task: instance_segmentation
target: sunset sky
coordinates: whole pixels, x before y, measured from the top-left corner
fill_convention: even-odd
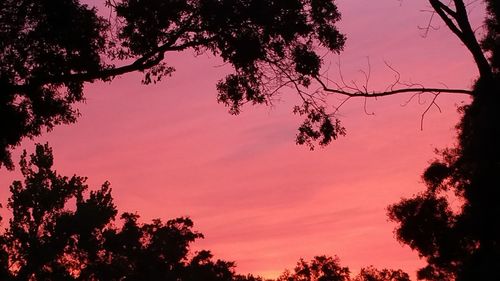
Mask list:
[[[291,113],[297,99],[292,90],[284,92],[272,107],[248,105],[239,116],[229,115],[223,105],[217,103],[215,85],[229,70],[221,60],[211,55],[194,56],[192,52],[167,54],[167,61],[178,70],[155,86],[142,86],[140,73],[119,77],[111,83],[98,83],[86,86],[87,102],[78,106],[82,115],[76,124],[60,126],[33,141],[50,143],[54,150],[56,170],[61,174],[87,176],[90,188],[97,188],[106,180],[110,181],[118,210],[137,212],[144,222],[154,218],[170,219],[179,216],[189,216],[195,221],[195,229],[205,234],[205,239],[196,243],[195,248],[211,249],[216,257],[237,262],[237,272],[275,277],[286,268],[293,268],[299,258],[311,259],[314,255],[335,255],[355,273],[363,266],[401,268],[413,275],[422,262],[416,253],[396,241],[393,232],[395,225],[387,220],[386,206],[424,189],[419,176],[434,156],[433,150],[452,144],[455,136],[454,125],[458,122],[457,105],[468,101],[467,97],[443,94],[437,100],[442,112],[434,108],[424,117],[424,129],[420,130],[421,116],[431,100],[431,96],[423,96],[402,107],[409,97],[404,95],[367,101],[367,115],[361,99],[348,101],[340,110],[339,115],[348,134],[326,147],[311,151],[306,147],[295,145],[295,136],[301,119]],[[336,63],[340,61],[343,74],[348,80],[363,79],[358,69],[366,69],[367,56],[371,63],[373,89],[383,89],[393,81],[393,73],[384,65],[385,60],[402,74],[403,79],[438,87],[469,88],[477,72],[468,52],[437,18],[434,22],[435,29],[424,39],[418,26],[426,26],[429,20],[427,1],[369,0],[336,0],[343,17],[338,26],[349,38],[341,56],[331,55],[325,59],[331,62],[329,77],[334,80],[339,77]],[[20,177],[18,170],[9,173],[3,168],[0,172],[0,196],[5,207],[9,184]],[[33,142],[26,140],[13,156],[17,163],[22,149],[33,151]],[[480,5],[471,11],[473,22],[478,26],[483,13]]]

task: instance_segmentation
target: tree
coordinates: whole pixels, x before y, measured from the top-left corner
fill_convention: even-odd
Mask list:
[[[28,159],[25,152],[20,162],[21,171],[25,178],[25,182],[16,181],[10,186],[11,196],[8,201],[8,208],[12,210],[12,217],[9,222],[9,227],[2,237],[3,247],[6,251],[8,258],[8,268],[15,271],[12,276],[13,280],[29,280],[33,277],[37,280],[60,279],[70,280],[72,272],[91,260],[99,251],[96,238],[102,234],[105,228],[116,214],[116,210],[111,198],[109,186],[106,182],[99,190],[91,193],[88,199],[84,199],[83,192],[87,189],[84,178],[76,176],[70,178],[61,176],[51,169],[53,162],[52,152],[48,146],[37,145],[35,154]],[[71,200],[76,201],[76,211],[71,211],[67,208]]]
[[[498,227],[500,215],[500,207],[498,203],[500,192],[498,177],[500,170],[500,115],[498,109],[500,105],[500,65],[498,60],[500,52],[500,2],[492,0],[485,1],[488,13],[486,18],[487,34],[482,43],[483,51],[470,28],[463,1],[454,0],[454,10],[438,1],[432,0],[430,2],[438,14],[465,45],[473,55],[479,70],[479,76],[473,90],[472,103],[461,108],[462,118],[457,126],[458,142],[456,146],[438,152],[438,158],[433,161],[423,174],[426,190],[412,198],[404,199],[399,203],[389,207],[389,217],[400,224],[395,232],[398,239],[418,251],[419,255],[427,260],[428,265],[417,272],[420,279],[437,280],[500,280],[500,231]]]
[[[409,275],[401,270],[391,270],[387,269],[379,270],[371,266],[366,268],[362,268],[360,272],[353,281],[410,281]]]
[[[351,279],[349,268],[340,266],[340,261],[338,257],[322,256],[316,256],[309,262],[302,259],[298,262],[293,272],[285,271],[276,281],[359,281],[410,281],[408,274],[400,270],[390,270],[388,269],[378,270],[371,266],[366,268],[362,268],[359,274],[355,277]]]
[[[86,179],[78,176],[67,177],[58,175],[52,168],[53,162],[52,150],[47,145],[36,145],[36,152],[29,157],[24,153],[20,162],[24,183],[15,180],[10,188],[12,194],[8,201],[8,208],[13,212],[8,227],[0,236],[0,280],[31,280],[35,281],[48,280],[174,280],[193,281],[198,280],[221,281],[229,281],[234,279],[233,263],[220,260],[213,260],[211,253],[207,251],[191,252],[190,245],[196,240],[203,237],[201,233],[192,230],[193,222],[188,218],[177,218],[164,223],[158,219],[151,223],[139,224],[137,214],[125,213],[121,215],[120,227],[116,227],[114,223],[117,211],[112,198],[109,183],[104,183],[97,191],[92,191],[86,196],[88,187],[85,183]]]
[[[147,1],[131,0],[109,0],[105,2],[110,11],[111,17],[106,19],[98,15],[97,10],[74,0],[41,1],[31,0],[5,0],[0,3],[0,88],[2,92],[0,99],[0,165],[13,169],[10,151],[25,138],[32,138],[59,124],[75,122],[79,114],[73,105],[84,100],[83,84],[100,80],[108,81],[119,75],[136,71],[144,72],[143,84],[153,83],[175,71],[164,58],[166,53],[191,49],[198,53],[210,52],[220,57],[233,67],[234,72],[217,84],[219,102],[228,105],[231,113],[237,114],[244,103],[269,103],[278,90],[291,82],[307,86],[310,82],[310,76],[318,73],[322,61],[315,49],[318,45],[331,51],[338,52],[342,49],[345,38],[334,25],[341,18],[334,3],[329,0],[277,0],[273,1],[213,0],[151,0]],[[331,123],[326,129],[330,135],[335,133],[336,128]],[[283,76],[282,66],[295,77]]]
[[[338,258],[336,257],[320,256],[316,256],[309,262],[302,259],[298,262],[293,272],[286,271],[276,280],[281,281],[348,281],[350,277],[349,274],[349,269],[346,267],[342,267]]]

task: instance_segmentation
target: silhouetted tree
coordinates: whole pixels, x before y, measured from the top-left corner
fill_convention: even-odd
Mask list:
[[[345,38],[334,25],[341,16],[332,0],[276,0],[272,1],[250,0],[182,0],[168,1],[108,0],[104,2],[110,10],[111,17],[107,19],[99,16],[96,10],[75,0],[40,1],[36,0],[5,0],[0,2],[0,115],[0,164],[12,168],[10,150],[19,144],[23,138],[36,136],[58,124],[75,122],[78,113],[73,104],[84,100],[83,83],[99,80],[108,81],[119,75],[135,71],[144,72],[143,83],[148,84],[160,80],[163,76],[171,74],[174,70],[164,58],[166,53],[191,49],[198,53],[209,52],[219,56],[233,67],[233,72],[217,84],[219,101],[229,106],[231,113],[237,114],[244,103],[269,103],[279,89],[290,84],[309,85],[311,76],[318,74],[322,61],[315,49],[318,45],[336,53],[342,49]],[[335,136],[337,128],[335,124],[327,124],[324,131],[325,135]]]
[[[139,215],[128,213],[121,214],[121,228],[113,225],[117,213],[108,183],[103,184],[100,189],[85,195],[88,188],[83,177],[75,176],[69,178],[59,175],[52,169],[53,161],[52,150],[46,145],[37,145],[35,154],[29,157],[24,153],[20,162],[21,169],[25,182],[15,181],[10,188],[12,194],[8,202],[8,208],[13,212],[8,227],[0,237],[0,280],[36,281],[47,280],[136,280],[229,281],[234,279],[233,263],[218,260],[214,261],[209,251],[191,252],[189,245],[203,235],[192,230],[193,224],[189,218],[177,218],[164,223],[158,219],[146,224],[138,223]]]
[[[309,262],[302,259],[298,262],[293,272],[287,270],[275,281],[357,281],[410,281],[408,274],[400,270],[391,270],[387,269],[379,270],[371,266],[366,268],[361,269],[360,273],[356,277],[352,278],[348,267],[344,267],[340,265],[340,261],[338,257],[322,256],[316,256]]]
[[[489,56],[485,56],[469,25],[464,2],[455,0],[455,11],[437,1],[430,1],[449,27],[462,41],[472,53],[478,67],[480,74],[474,87],[472,104],[461,107],[463,115],[458,127],[458,142],[456,146],[438,152],[439,158],[434,160],[423,174],[423,178],[427,187],[425,191],[390,207],[389,212],[390,218],[399,223],[396,233],[398,239],[417,251],[429,264],[418,272],[419,279],[438,280],[500,280],[500,221],[500,184],[499,180],[500,170],[500,86],[499,60],[500,50],[500,2],[493,0],[485,1],[488,13],[486,23],[488,33],[482,43],[483,48]]]
[[[371,266],[366,268],[362,268],[360,272],[354,279],[354,281],[410,281],[409,275],[401,270],[393,270],[385,269],[379,270]]]
[[[272,279],[263,279],[263,278],[258,276],[254,276],[250,274],[248,275],[239,275],[235,276],[235,281],[272,281]]]
[[[84,199],[83,192],[88,188],[85,184],[85,178],[74,176],[70,178],[61,176],[51,169],[53,162],[52,152],[48,146],[37,145],[35,154],[28,158],[25,151],[20,162],[21,171],[25,178],[24,183],[16,181],[10,186],[11,196],[8,203],[8,207],[12,212],[12,217],[9,222],[9,227],[2,237],[3,247],[8,254],[9,268],[15,271],[14,280],[29,280],[33,278],[37,280],[70,280],[72,271],[77,270],[99,251],[96,238],[103,234],[104,228],[117,214],[111,198],[109,186],[106,182],[99,190],[91,192],[89,198]],[[76,210],[72,211],[67,207],[71,204],[76,205]]]
[[[336,257],[320,256],[316,256],[309,262],[302,259],[298,262],[293,272],[285,271],[276,281],[348,281],[350,277],[349,274],[349,269],[346,267],[342,267],[338,258]]]

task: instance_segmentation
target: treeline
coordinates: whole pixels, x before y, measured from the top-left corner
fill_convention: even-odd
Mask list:
[[[24,151],[19,164],[25,181],[14,181],[10,187],[11,196],[8,200],[7,208],[11,213],[6,229],[0,234],[0,280],[29,280],[33,281],[52,280],[104,280],[109,281],[128,280],[227,281],[264,281],[263,278],[250,275],[244,276],[236,273],[234,263],[214,258],[210,251],[203,250],[194,252],[190,248],[192,243],[204,236],[193,229],[193,223],[188,217],[181,217],[164,222],[158,218],[149,223],[139,223],[139,215],[132,213],[124,213],[117,219],[118,212],[113,200],[109,183],[105,183],[96,190],[89,190],[85,177],[75,175],[70,177],[59,175],[53,168],[53,154],[51,148],[46,144],[36,146],[36,152],[28,156]],[[304,281],[308,280],[321,281],[404,281],[409,279],[407,274],[399,270],[378,270],[372,267],[365,268],[353,279],[348,268],[341,266],[338,257],[319,256],[310,261],[300,260],[292,271],[286,271],[276,280],[281,281]]]

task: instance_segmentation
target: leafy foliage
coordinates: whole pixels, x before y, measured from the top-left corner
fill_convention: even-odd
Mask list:
[[[485,37],[482,42],[483,48],[491,53],[490,61],[492,66],[497,72],[500,71],[500,51],[497,49],[500,44],[500,21],[499,17],[500,13],[500,4],[498,1],[490,0],[485,1],[487,9],[487,16],[485,22],[487,29],[487,33]]]
[[[309,146],[311,150],[314,149],[314,143],[317,142],[321,145],[325,146],[332,142],[331,141],[336,139],[340,136],[344,136],[346,133],[345,129],[341,124],[340,120],[326,113],[325,107],[315,107],[306,102],[302,107],[298,106],[294,107],[294,113],[302,116],[306,115],[306,119],[298,129],[299,133],[297,135],[296,142],[301,145],[305,144]]]
[[[278,281],[326,281],[349,281],[349,268],[340,266],[339,260],[337,257],[317,256],[309,262],[307,262],[302,259],[298,262],[295,268],[293,273],[287,271],[282,274],[278,279]]]
[[[109,20],[100,17],[95,9],[82,4],[77,0],[37,1],[33,0],[8,0],[0,2],[0,86],[2,93],[0,100],[0,164],[12,169],[10,150],[19,144],[22,139],[35,137],[59,124],[75,122],[79,114],[73,105],[84,100],[83,83],[98,80],[110,80],[119,75],[134,71],[145,72],[143,82],[147,84],[159,81],[164,76],[172,74],[175,69],[164,60],[165,53],[191,49],[199,53],[210,52],[220,57],[233,67],[234,72],[218,83],[219,101],[229,106],[231,113],[237,114],[244,103],[270,103],[272,98],[281,88],[289,83],[297,83],[307,86],[307,76],[317,75],[322,62],[314,48],[320,47],[335,52],[342,50],[345,38],[334,25],[341,18],[334,3],[329,0],[274,0],[270,1],[254,0],[154,0],[144,1],[134,0],[106,1],[112,16]]]
[[[0,99],[0,164],[12,167],[9,148],[19,143],[22,138],[35,136],[41,133],[42,128],[50,129],[57,124],[74,122],[78,114],[71,104],[83,100],[83,81],[64,81],[64,83],[49,83],[52,79],[74,73],[84,73],[97,71],[103,68],[100,56],[104,50],[105,42],[104,33],[107,27],[106,22],[97,16],[95,11],[75,1],[68,0],[60,1],[27,1],[8,0],[0,2],[0,58],[2,62],[0,66],[0,87],[2,92]]]
[[[379,270],[371,266],[366,268],[362,268],[359,274],[353,278],[350,274],[349,268],[340,265],[340,261],[338,257],[322,256],[317,256],[308,262],[302,259],[297,264],[293,272],[286,271],[275,281],[410,281],[408,274],[400,270],[395,270],[385,269]]]
[[[360,272],[353,281],[410,281],[409,275],[401,270],[391,270],[387,269],[379,270],[373,267],[368,267],[366,268],[362,268]]]
[[[101,188],[86,195],[87,186],[83,177],[74,176],[70,178],[58,175],[52,168],[53,162],[52,150],[46,145],[37,145],[35,154],[28,157],[25,152],[20,163],[21,170],[25,178],[24,183],[16,180],[10,188],[12,194],[7,205],[12,213],[8,228],[0,237],[0,280],[173,280],[181,280],[192,281],[199,280],[228,281],[236,278],[233,269],[233,263],[213,259],[209,251],[201,251],[193,253],[190,249],[190,244],[204,236],[193,230],[193,222],[188,218],[179,218],[163,222],[158,219],[150,223],[138,223],[139,215],[124,212],[121,216],[120,228],[113,224],[117,213],[108,183],[103,184]]]

